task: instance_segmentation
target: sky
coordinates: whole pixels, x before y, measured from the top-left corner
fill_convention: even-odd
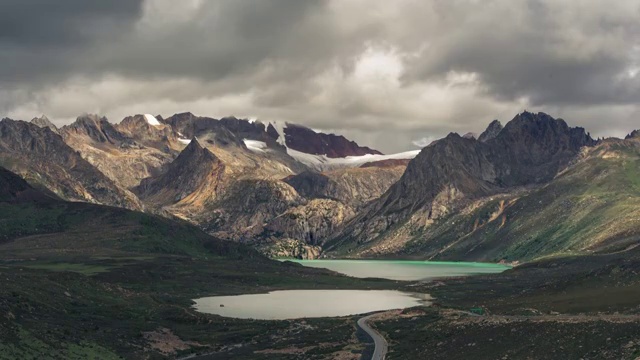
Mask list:
[[[640,125],[640,0],[393,0],[123,0],[101,1],[71,0],[0,0],[0,116],[27,120],[45,113],[57,125],[67,124],[83,113],[98,113],[117,123],[127,115],[149,113],[167,116],[185,111],[217,118],[230,115],[303,124],[315,129],[342,134],[360,143],[388,153],[414,149],[451,132],[481,132],[494,118],[506,123],[521,111],[542,111],[565,120],[572,126],[583,126],[594,136],[623,136]]]

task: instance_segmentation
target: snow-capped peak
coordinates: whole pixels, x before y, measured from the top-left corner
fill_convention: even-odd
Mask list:
[[[149,114],[145,114],[143,115],[148,124],[155,126],[161,125],[161,124],[153,115]]]

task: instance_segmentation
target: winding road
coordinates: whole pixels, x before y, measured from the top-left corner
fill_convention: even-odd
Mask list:
[[[373,354],[370,360],[384,360],[386,356],[388,348],[388,343],[382,335],[372,328],[371,328],[367,322],[371,318],[377,314],[372,314],[361,318],[357,321],[357,325],[367,333],[374,341],[375,349]]]

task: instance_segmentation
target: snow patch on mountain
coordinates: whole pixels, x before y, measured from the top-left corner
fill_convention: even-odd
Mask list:
[[[350,156],[342,158],[330,158],[324,155],[315,155],[302,152],[287,148],[287,153],[296,160],[308,166],[320,171],[324,171],[334,169],[348,167],[358,167],[366,163],[395,159],[412,159],[416,157],[421,150],[416,150],[393,154],[383,155],[370,154],[359,156]]]
[[[161,125],[161,124],[153,115],[149,114],[145,114],[143,115],[145,119],[150,125],[157,126]]]
[[[261,141],[244,139],[243,141],[244,143],[250,151],[259,152],[263,152],[267,149],[267,145],[266,142]]]

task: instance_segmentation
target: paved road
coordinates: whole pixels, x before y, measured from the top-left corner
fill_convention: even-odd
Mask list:
[[[372,314],[365,317],[361,318],[357,321],[357,325],[373,338],[375,346],[374,352],[370,360],[384,360],[386,356],[388,348],[388,344],[382,335],[368,325],[367,321],[376,314]]]

